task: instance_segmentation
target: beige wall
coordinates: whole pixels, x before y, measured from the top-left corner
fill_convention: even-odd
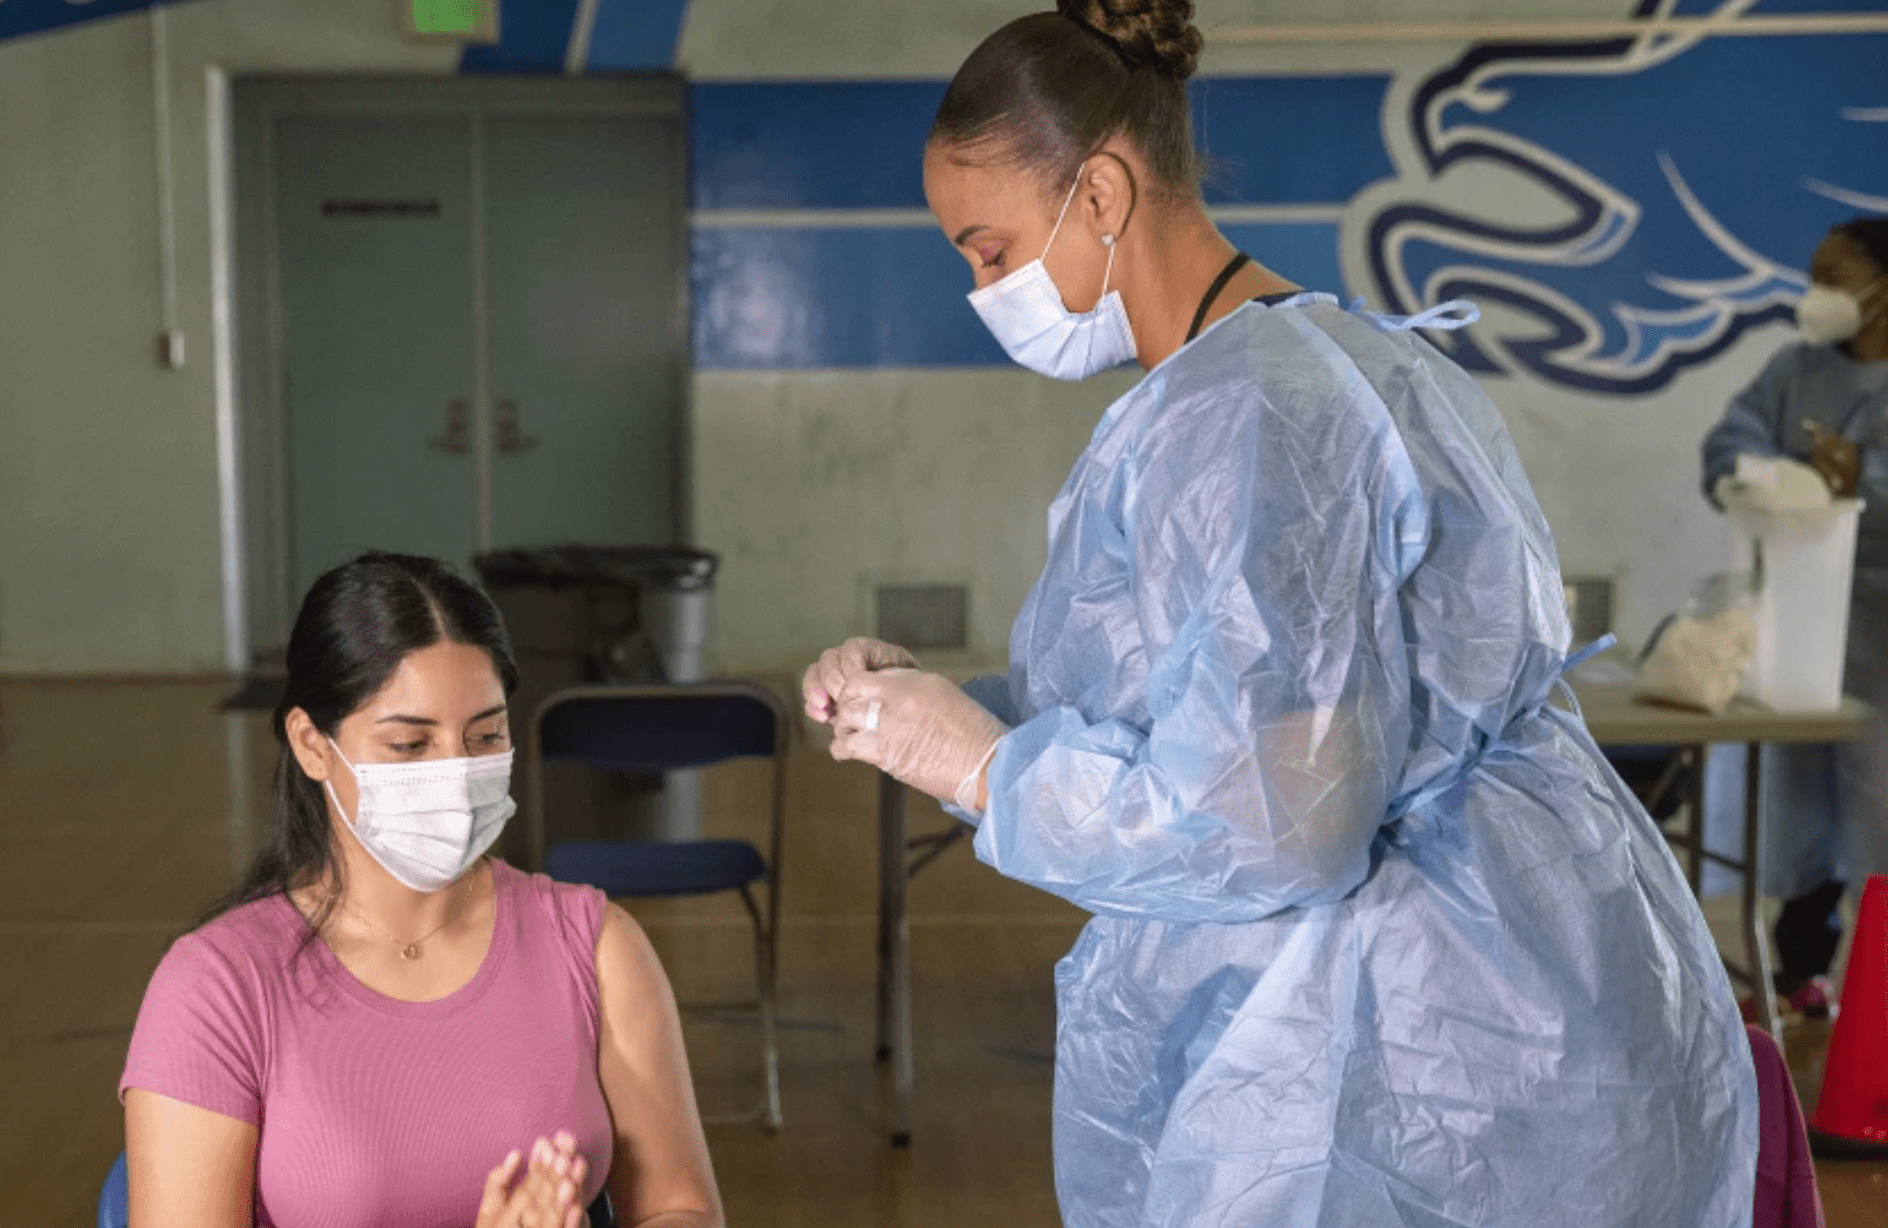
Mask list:
[[[155,358],[161,307],[149,15],[139,13],[0,44],[0,252],[0,652],[0,672],[184,672],[221,669],[224,658],[216,409],[211,326],[207,71],[212,65],[234,70],[448,71],[457,62],[457,50],[404,46],[384,0],[201,0],[169,9],[179,307],[189,361],[181,371],[162,371]]]
[[[1047,508],[1110,400],[1133,383],[1115,374],[1079,384],[1060,383],[1018,370],[915,371],[700,374],[695,381],[696,529],[700,543],[723,554],[711,662],[724,669],[795,668],[848,635],[870,632],[866,586],[879,580],[962,582],[971,592],[971,652],[958,664],[999,665],[1004,659],[1009,623],[1043,565]]]

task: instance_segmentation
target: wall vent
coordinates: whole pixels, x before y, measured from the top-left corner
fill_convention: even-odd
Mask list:
[[[1572,644],[1576,650],[1611,632],[1614,625],[1614,601],[1615,579],[1609,576],[1564,577],[1563,584],[1569,620],[1572,626]]]
[[[875,634],[879,638],[918,652],[929,650],[962,651],[968,649],[968,588],[962,584],[936,583],[880,584],[874,588]]]

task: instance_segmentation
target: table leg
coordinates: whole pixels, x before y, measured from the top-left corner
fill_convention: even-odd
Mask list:
[[[1702,745],[1684,749],[1680,753],[1689,758],[1687,777],[1687,805],[1690,817],[1686,867],[1688,879],[1694,898],[1702,898],[1702,878],[1705,860],[1705,781],[1709,747]]]
[[[878,899],[875,1057],[880,1063],[889,1060],[893,1053],[892,1013],[892,942],[894,881],[898,876],[900,853],[897,843],[896,820],[890,811],[897,801],[891,796],[892,779],[881,774],[879,778],[878,823]]]
[[[1782,1046],[1783,1039],[1776,1011],[1768,943],[1762,907],[1764,850],[1761,778],[1761,743],[1747,745],[1745,846],[1742,897],[1742,917],[1754,998],[1757,1004],[1760,1024]]]
[[[909,1147],[911,1134],[911,1111],[914,1085],[909,940],[906,897],[907,883],[907,796],[904,784],[884,774],[880,780],[881,911],[880,916],[880,1052],[888,1049],[893,1068],[893,1116],[890,1140],[895,1148]]]

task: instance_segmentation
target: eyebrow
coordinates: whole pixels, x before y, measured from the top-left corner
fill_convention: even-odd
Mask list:
[[[964,228],[952,241],[954,246],[960,246],[977,233],[989,229],[988,225],[980,224],[975,224]]]
[[[399,723],[408,725],[429,727],[439,725],[438,721],[431,718],[401,714],[395,714],[378,719],[375,724],[388,723]],[[487,709],[473,716],[468,723],[473,723],[506,712],[506,706],[501,704]]]

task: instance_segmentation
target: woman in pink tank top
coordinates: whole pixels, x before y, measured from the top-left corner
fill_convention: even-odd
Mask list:
[[[593,890],[524,874],[485,854],[512,813],[506,697],[516,684],[516,667],[500,615],[484,593],[435,560],[371,553],[321,576],[306,597],[289,642],[287,691],[273,721],[280,745],[269,840],[240,886],[165,955],[146,992],[119,1089],[126,1115],[131,1228],[578,1228],[606,1190],[619,1223],[721,1228],[722,1212],[692,1091],[674,1000],[662,968],[636,922]]]

